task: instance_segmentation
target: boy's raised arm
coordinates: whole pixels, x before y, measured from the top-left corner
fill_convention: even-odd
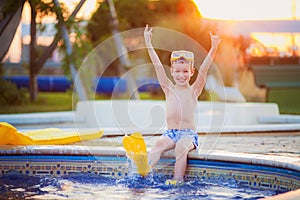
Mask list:
[[[148,52],[148,53],[153,64],[157,75],[158,80],[164,92],[166,93],[169,87],[169,85],[171,82],[167,76],[165,72],[164,68],[158,56],[153,47],[151,42],[152,32],[152,28],[149,28],[147,24],[144,31],[144,34],[145,42]]]
[[[211,48],[208,53],[208,54],[201,65],[199,69],[197,78],[193,85],[193,88],[196,96],[199,96],[201,93],[204,87],[208,71],[209,68],[212,63],[216,53],[218,46],[221,41],[218,31],[217,31],[216,35],[214,35],[210,32],[209,31],[211,38]]]

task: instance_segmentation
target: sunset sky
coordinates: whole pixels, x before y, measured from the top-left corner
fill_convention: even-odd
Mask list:
[[[225,24],[234,24],[234,23],[252,20],[295,20],[300,22],[300,0],[194,0],[202,16],[209,21],[210,20],[215,20],[223,22]],[[249,35],[264,45],[268,46],[275,47],[281,50],[285,50],[294,44],[300,47],[300,26],[298,30],[292,34],[288,31],[279,33],[273,32],[249,32]],[[86,0],[86,1],[80,12],[78,13],[78,17],[89,19],[98,6],[97,0]],[[68,11],[72,12],[79,0],[59,0],[63,3],[71,10]],[[28,5],[25,5],[22,17],[22,23],[29,23],[30,21],[29,9]],[[43,41],[47,43],[51,42],[51,38],[44,38]],[[11,58],[16,60],[21,55],[11,55]],[[30,38],[23,38],[23,42],[27,43]],[[20,37],[19,39],[15,39],[14,44],[20,43]],[[20,27],[17,32],[20,36],[21,29]],[[45,19],[46,22],[52,19]]]
[[[213,19],[232,20],[263,20],[286,19],[296,19],[300,20],[300,0],[193,0],[198,7],[201,13],[204,17]],[[90,14],[97,8],[97,0],[87,0],[83,8],[83,12],[79,13],[79,15],[89,19]],[[79,1],[80,0],[59,0],[64,3],[72,10]]]
[[[199,10],[204,17],[212,19],[233,20],[263,20],[286,19],[296,19],[300,20],[300,0],[194,0],[195,4],[197,5]],[[78,15],[89,19],[91,13],[97,8],[97,0],[87,0],[82,10]],[[64,3],[72,10],[79,1],[80,0],[59,0]]]
[[[201,13],[204,17],[212,19],[231,20],[265,20],[288,19],[300,19],[300,0],[194,0],[199,9]]]
[[[292,47],[290,46],[295,46],[300,47],[300,0],[194,0],[202,16],[208,20],[218,21],[225,30],[222,31],[232,34],[244,34],[249,35],[260,43],[269,48],[276,49],[281,52],[286,51]],[[287,20],[295,20],[299,22],[294,25]],[[261,22],[263,21],[269,21],[269,23]],[[278,30],[277,32],[271,29]]]

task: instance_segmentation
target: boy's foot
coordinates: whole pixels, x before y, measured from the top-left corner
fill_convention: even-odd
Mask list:
[[[180,180],[168,179],[165,181],[165,185],[174,186],[180,186],[184,185],[184,181],[182,180],[178,181]]]

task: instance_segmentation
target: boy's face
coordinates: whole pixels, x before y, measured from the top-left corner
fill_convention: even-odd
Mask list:
[[[193,76],[194,72],[194,68],[192,67],[191,62],[187,61],[173,61],[171,65],[171,74],[174,80],[176,85],[181,86],[188,86],[189,84],[190,78]]]

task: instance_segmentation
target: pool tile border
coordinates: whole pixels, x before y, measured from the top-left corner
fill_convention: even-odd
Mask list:
[[[15,171],[26,174],[33,175],[48,175],[57,176],[75,173],[93,173],[106,176],[111,176],[115,178],[121,178],[128,175],[128,162],[125,156],[126,154],[123,147],[101,146],[79,146],[61,145],[25,146],[12,146],[6,145],[0,147],[0,170],[3,175],[10,171]],[[251,187],[258,187],[268,189],[287,191],[298,189],[300,188],[300,178],[280,176],[272,173],[267,174],[256,171],[249,173],[245,170],[233,169],[204,168],[200,168],[196,165],[190,162],[187,172],[187,177],[195,177],[204,180],[208,180],[215,177],[222,177],[226,179],[231,179],[239,182]],[[289,157],[239,153],[235,153],[223,151],[201,151],[200,153],[196,151],[192,151],[189,155],[189,160],[227,162],[236,163],[251,164],[292,170],[300,173],[300,158],[295,158]],[[160,162],[156,172],[172,176],[173,171],[174,157],[174,151],[172,150],[163,154],[164,161]],[[117,156],[119,158],[115,160],[102,160],[99,158],[104,158],[108,156]],[[63,156],[74,157],[75,160],[64,161]],[[59,156],[60,160],[56,160],[55,156]],[[82,160],[80,160],[81,157],[86,157]],[[90,160],[86,160],[87,155]],[[54,159],[50,159],[52,155]]]

